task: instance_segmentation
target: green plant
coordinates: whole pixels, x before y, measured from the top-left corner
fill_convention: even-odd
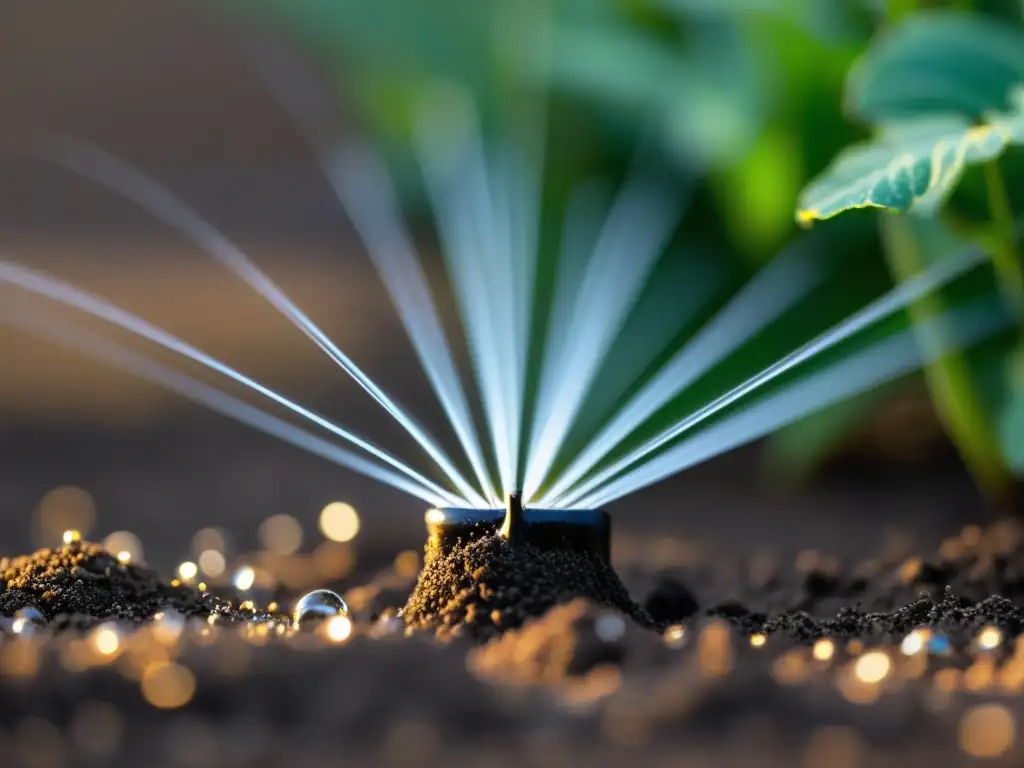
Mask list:
[[[846,111],[873,127],[873,137],[843,150],[826,170],[806,187],[798,203],[797,220],[804,224],[863,207],[882,209],[881,229],[883,245],[894,275],[902,280],[941,254],[954,233],[978,243],[990,257],[1001,293],[1017,314],[1020,329],[1024,329],[1024,272],[1017,249],[1013,204],[1004,180],[1004,155],[1024,142],[1024,31],[1019,22],[1008,24],[982,14],[951,10],[911,12],[905,2],[889,4],[897,21],[881,33],[851,71],[846,84]],[[1009,498],[1010,472],[1024,473],[1024,395],[1019,368],[1005,356],[1003,390],[994,397],[983,391],[980,372],[961,355],[947,355],[926,372],[938,413],[979,482],[997,499]],[[911,308],[917,318],[933,315],[944,307],[940,293]],[[892,214],[911,214],[907,219]]]

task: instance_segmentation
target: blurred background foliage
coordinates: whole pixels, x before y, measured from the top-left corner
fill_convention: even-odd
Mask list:
[[[814,215],[795,216],[807,184],[850,182],[831,164],[842,151],[903,120],[954,116],[967,131],[990,111],[1011,109],[1013,88],[1024,85],[1024,8],[1019,0],[432,0],[220,0],[202,5],[234,23],[243,18],[296,47],[333,83],[340,104],[388,157],[412,213],[430,227],[409,142],[412,116],[424,91],[454,80],[472,92],[487,133],[510,133],[546,113],[544,218],[557,221],[572,187],[595,174],[621,180],[641,145],[696,188],[670,252],[699,254],[726,274],[724,297],[788,245],[814,248],[837,267],[814,294],[692,387],[640,431],[638,439],[812,338],[883,290],[955,248],[971,242],[992,255],[998,287],[1010,305],[1022,297],[1015,211],[1024,210],[1024,163],[1011,146],[1000,147],[987,163],[967,161],[937,205],[902,216],[860,209],[802,232]],[[778,474],[802,477],[895,397],[928,386],[938,419],[979,481],[997,502],[1010,498],[1014,474],[1024,474],[1024,351],[1014,333],[968,354],[947,355],[913,383],[901,382],[861,396],[784,429],[769,440],[767,459]],[[947,290],[919,303],[895,322],[908,324],[981,291],[996,292],[990,274],[965,287]],[[648,317],[665,317],[673,297],[658,294],[657,270],[641,304]],[[883,441],[906,442],[930,434],[927,421],[889,427]],[[658,342],[662,360],[691,333],[707,312]],[[644,378],[610,385],[596,419]],[[889,207],[905,211],[924,189],[892,189]],[[881,167],[856,168],[858,184]],[[867,338],[856,337],[837,352],[849,351]],[[925,164],[934,160],[931,144],[920,156]],[[673,270],[671,254],[657,269]]]

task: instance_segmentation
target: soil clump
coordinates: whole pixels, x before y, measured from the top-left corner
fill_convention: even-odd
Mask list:
[[[648,612],[634,601],[612,568],[596,555],[586,552],[554,550],[542,551],[530,545],[511,546],[505,538],[496,535],[479,539],[447,552],[428,553],[423,570],[402,613],[407,624],[416,629],[434,628],[443,636],[467,634],[479,640],[487,640],[507,630],[519,627],[529,618],[541,616],[553,607],[583,596],[601,605],[617,609],[643,626],[654,627],[655,623]]]
[[[214,613],[227,620],[249,621],[264,615],[256,611],[240,610],[227,601],[207,592],[201,592],[189,586],[163,581],[156,572],[144,566],[122,561],[96,544],[74,541],[57,548],[45,548],[28,555],[0,559],[0,615],[13,615],[24,609],[36,608],[57,629],[68,626],[85,628],[99,621],[110,620],[145,621],[164,611],[175,611],[185,616],[207,617]]]

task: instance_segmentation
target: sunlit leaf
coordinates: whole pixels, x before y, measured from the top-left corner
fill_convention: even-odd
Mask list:
[[[884,126],[876,139],[849,148],[840,154],[829,168],[806,188],[798,203],[797,220],[806,224],[831,217],[849,209],[880,208],[902,211],[914,210],[926,214],[934,213],[955,187],[966,167],[999,157],[1009,146],[1024,143],[1024,88],[1013,93],[1013,109],[1006,113],[991,113],[980,125],[973,125],[968,117],[956,115],[936,116]]]
[[[957,114],[976,118],[992,111],[1004,111],[1010,106],[1013,90],[1024,81],[1024,33],[1021,29],[985,16],[947,11],[916,13],[880,36],[851,72],[847,83],[846,104],[851,114],[874,124],[925,116]]]

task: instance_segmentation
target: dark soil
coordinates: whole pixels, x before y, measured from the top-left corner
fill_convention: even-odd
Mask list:
[[[1024,615],[1016,605],[1024,595],[1024,526],[1017,520],[1007,520],[984,529],[970,525],[958,535],[945,540],[938,551],[928,556],[891,553],[845,568],[816,553],[805,553],[804,561],[787,573],[775,571],[730,588],[745,594],[745,599],[722,601],[709,610],[709,615],[722,617],[745,632],[781,633],[798,642],[808,642],[824,636],[867,639],[902,635],[921,625],[945,632],[965,634],[984,624],[994,624],[1014,636],[1020,632]]]
[[[187,586],[162,581],[154,571],[139,565],[122,562],[95,544],[76,541],[55,549],[41,549],[30,555],[0,559],[0,614],[12,615],[25,608],[35,608],[58,629],[67,626],[85,628],[103,620],[144,621],[163,611],[175,611],[186,617],[193,616],[207,617],[213,613],[227,620],[244,621],[269,616],[261,612],[237,610],[230,603],[209,593],[201,593]]]
[[[415,586],[394,570],[382,571],[357,591],[364,606],[398,606],[404,582],[410,591],[400,620],[391,608],[356,611],[352,637],[330,641],[316,634],[260,631],[267,613],[238,610],[229,601],[161,580],[149,569],[121,563],[94,545],[80,543],[3,561],[0,612],[36,607],[50,620],[49,628],[22,639],[0,640],[0,752],[6,765],[334,765],[342,754],[351,765],[587,765],[669,764],[867,768],[908,765],[959,766],[990,750],[987,765],[1020,765],[1024,751],[1014,731],[1024,714],[1024,646],[1020,642],[1024,589],[1024,527],[1009,521],[983,529],[970,526],[929,555],[896,549],[853,565],[805,551],[793,561],[746,560],[725,562],[712,551],[651,565],[655,539],[619,546],[622,573],[640,600],[637,605],[615,573],[595,557],[513,548],[496,536],[428,561]],[[154,652],[147,619],[170,609],[195,618],[217,614],[218,622],[190,622],[155,662],[194,676],[194,692],[166,710],[156,705],[128,662]],[[69,667],[68,653],[92,624],[119,620],[124,655],[118,662]],[[888,659],[881,681],[857,682],[856,661],[872,650]],[[908,656],[899,645],[915,629],[940,642]],[[998,639],[988,648],[978,644],[982,628]],[[812,644],[822,639],[830,645],[824,658]],[[243,621],[241,633],[222,625]]]
[[[512,546],[502,537],[495,535],[473,541],[466,546],[443,554],[426,553],[424,568],[403,611],[403,618],[412,628],[437,628],[442,635],[467,633],[480,640],[486,640],[506,630],[520,627],[528,618],[541,616],[554,606],[579,597],[589,598],[597,603],[618,609],[644,626],[654,626],[650,615],[632,600],[615,572],[597,556],[589,552],[541,551],[529,545]]]

